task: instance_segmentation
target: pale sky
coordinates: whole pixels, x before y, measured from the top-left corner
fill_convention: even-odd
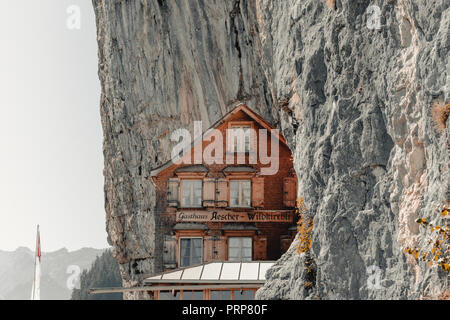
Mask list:
[[[97,74],[97,49],[94,12],[90,0],[0,0],[0,167],[0,250],[14,250],[19,246],[25,246],[34,250],[36,224],[40,224],[42,251],[52,251],[65,247],[71,250],[87,247],[103,248],[108,246],[106,239],[103,185],[103,173],[102,132],[99,109],[100,85]],[[78,6],[81,14],[80,29],[69,29],[66,23],[71,14],[65,11],[72,5]]]

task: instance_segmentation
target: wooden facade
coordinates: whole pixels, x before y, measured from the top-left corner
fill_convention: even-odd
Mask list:
[[[170,162],[152,171],[151,179],[156,188],[156,214],[157,250],[161,250],[163,254],[156,254],[158,268],[163,271],[211,261],[236,261],[277,260],[289,246],[296,232],[294,210],[297,194],[297,179],[293,166],[292,155],[283,137],[275,132],[270,124],[242,103],[212,127],[222,134],[223,140],[223,163],[211,163],[210,159],[201,158],[201,162],[194,163],[195,157],[194,152],[200,145],[204,151],[216,138],[206,135],[199,141],[194,142],[189,151],[182,155],[182,160],[191,159],[191,164],[177,164]],[[271,165],[261,162],[259,155],[260,145],[266,142],[268,153],[274,140],[279,144],[278,170],[273,174],[263,176],[261,169]],[[253,129],[246,136],[244,152],[233,150],[235,143],[230,133],[233,128]],[[259,129],[267,129],[267,136],[261,136]],[[226,160],[234,159],[232,165]]]

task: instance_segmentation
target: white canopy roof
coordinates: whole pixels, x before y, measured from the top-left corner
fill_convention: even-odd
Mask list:
[[[204,264],[188,267],[167,272],[154,276],[145,279],[145,283],[149,284],[152,283],[242,283],[264,283],[267,270],[276,262],[272,261],[261,261],[239,262],[233,262],[229,261],[225,262],[219,262],[215,261]]]

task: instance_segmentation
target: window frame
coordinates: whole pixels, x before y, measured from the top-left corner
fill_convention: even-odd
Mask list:
[[[249,236],[229,236],[227,242],[228,249],[227,252],[227,261],[238,262],[249,262],[254,261],[253,258],[253,237]],[[243,249],[246,248],[250,248],[248,247],[244,247],[243,244],[243,239],[250,239],[250,245],[251,243],[250,250],[251,254],[250,256],[250,260],[243,260]],[[239,260],[230,260],[230,249],[232,248],[238,248],[240,249]],[[238,247],[231,247],[230,243],[230,239],[240,239],[240,246]]]
[[[182,249],[181,244],[183,239],[201,239],[201,251],[200,264],[204,263],[203,262],[204,256],[204,244],[203,237],[199,236],[181,236],[183,237],[179,237],[179,262],[179,267],[188,267],[198,265],[196,264],[182,265]],[[192,253],[193,248],[191,245],[190,250],[190,264],[192,261]]]
[[[251,178],[245,179],[247,178],[234,178],[236,179],[231,179],[229,180],[228,193],[228,199],[229,207],[232,208],[252,208],[252,180]],[[240,182],[239,184],[238,197],[239,199],[241,192],[240,194],[241,188],[242,182],[247,182],[249,182],[250,186],[249,187],[249,199],[248,205],[242,205],[244,204],[240,203],[237,205],[232,205],[231,199],[232,199],[231,193],[232,187],[233,182]]]
[[[180,202],[180,208],[202,208],[203,206],[203,179],[197,178],[183,178],[181,179],[180,180],[179,192]],[[186,205],[184,204],[183,189],[183,183],[188,181],[190,182],[195,181],[199,181],[201,185],[200,192],[200,204],[198,205],[192,205],[194,204]],[[192,187],[190,191],[192,192],[191,196],[190,197],[193,203],[194,197],[194,184],[192,184]]]
[[[181,290],[175,290],[172,294],[172,290],[159,290],[157,296],[157,300],[176,301],[182,300],[181,299],[181,294],[182,296]],[[167,299],[162,299],[163,295],[164,295],[166,294],[168,295]]]
[[[238,154],[246,154],[255,153],[256,151],[257,135],[255,130],[255,126],[253,121],[229,121],[227,129],[229,130],[229,134],[227,134],[226,141],[226,147],[227,153]],[[233,136],[232,131],[234,127],[250,127],[249,145],[249,149],[245,151],[245,136],[244,139],[244,152],[240,152],[235,149],[234,139],[230,140]]]
[[[255,300],[255,296],[256,292],[254,289],[235,289],[233,290],[232,291],[232,300],[241,301],[248,301]],[[251,294],[251,299],[236,299],[236,293],[237,291],[242,292],[241,294],[242,296],[244,292],[250,292]]]

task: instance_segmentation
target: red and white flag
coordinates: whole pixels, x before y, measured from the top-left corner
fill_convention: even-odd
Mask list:
[[[36,247],[35,256],[35,267],[33,283],[31,296],[31,300],[40,300],[40,281],[41,271],[40,267],[41,263],[41,250],[40,237],[39,226],[38,224],[37,229]]]

